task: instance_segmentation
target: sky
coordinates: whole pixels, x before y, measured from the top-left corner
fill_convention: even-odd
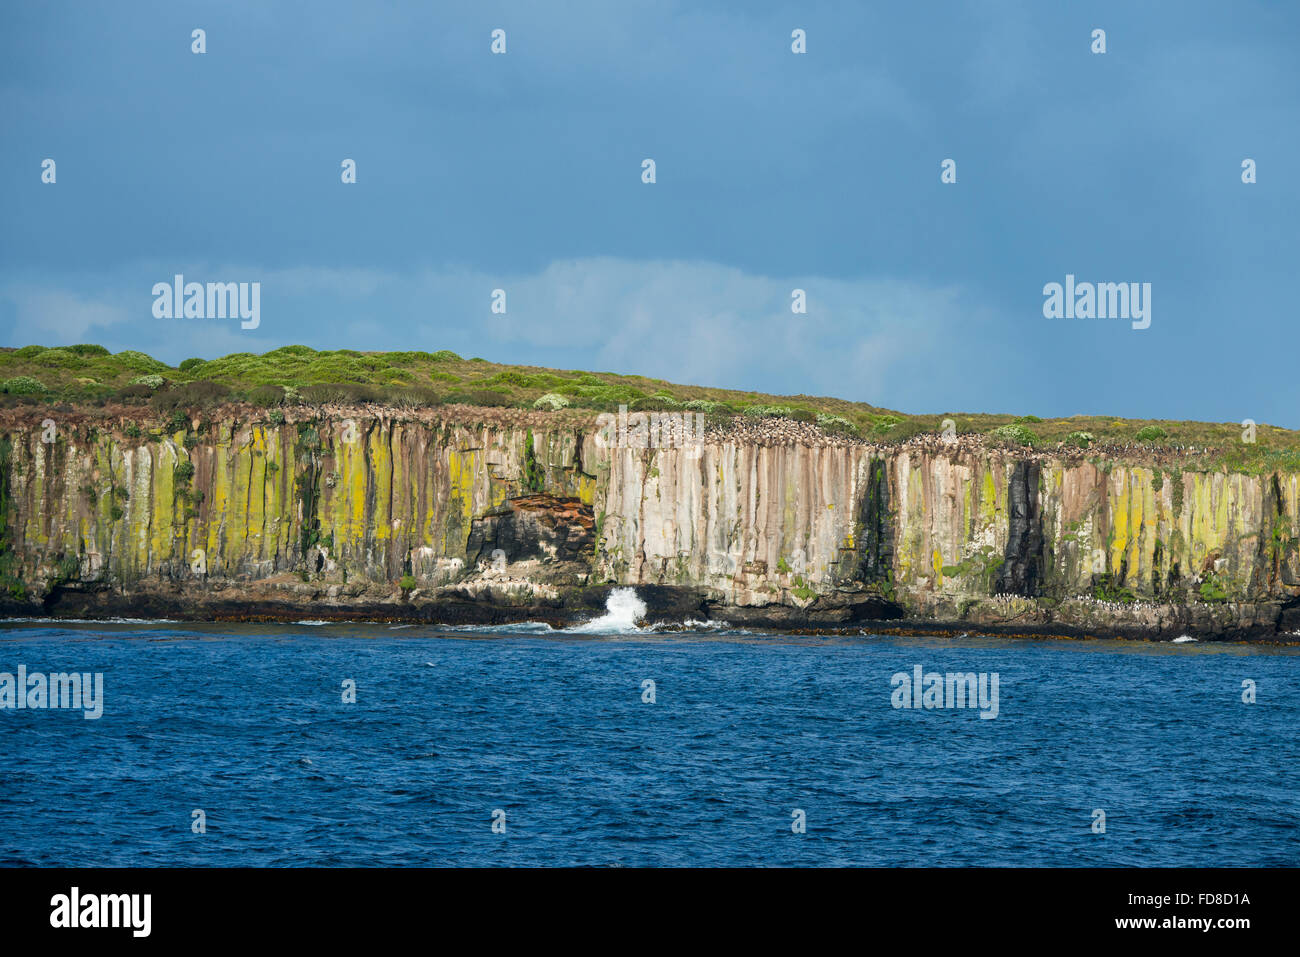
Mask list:
[[[1295,273],[1300,209],[1300,4],[1253,2],[731,2],[277,2],[222,2],[8,3],[0,7],[0,345],[96,343],[147,352],[169,362],[304,343],[319,349],[444,349],[501,362],[646,375],[680,382],[784,394],[831,395],[915,413],[1096,414],[1300,425]],[[260,282],[262,307],[256,330],[229,319],[155,318],[152,287],[180,273],[189,281]],[[1046,318],[1044,286],[1075,281],[1151,283],[1150,327],[1114,319]],[[806,291],[807,313],[791,312],[793,289]],[[343,160],[356,161],[356,183],[342,183]],[[505,290],[506,313],[492,312],[493,289]],[[206,53],[193,53],[193,30],[205,30]],[[793,30],[805,31],[806,53],[792,52]],[[505,54],[491,52],[495,29],[505,30]],[[955,161],[956,182],[941,182],[943,161]],[[655,183],[643,183],[643,159],[655,160]],[[43,160],[55,160],[55,183],[42,182]],[[1254,160],[1256,183],[1243,183],[1243,160]]]

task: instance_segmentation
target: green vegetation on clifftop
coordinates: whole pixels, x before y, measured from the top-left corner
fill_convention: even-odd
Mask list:
[[[959,436],[982,435],[995,444],[1044,451],[1059,449],[1076,454],[1137,447],[1181,455],[1194,454],[1211,466],[1255,474],[1300,469],[1300,432],[1259,424],[1253,443],[1243,441],[1241,424],[1135,420],[1091,415],[1046,420],[1031,414],[1017,416],[962,413],[910,415],[857,402],[826,397],[786,396],[676,384],[641,376],[505,365],[442,351],[363,352],[347,349],[320,351],[299,344],[261,354],[237,353],[214,359],[187,358],[175,368],[138,351],[111,352],[99,345],[84,344],[50,348],[38,345],[0,349],[0,408],[26,405],[48,407],[125,405],[146,407],[130,418],[182,431],[191,414],[235,401],[266,408],[269,421],[283,421],[282,407],[365,404],[425,408],[449,404],[562,412],[573,410],[612,412],[625,405],[631,410],[699,412],[715,417],[781,418],[816,424],[824,431],[886,444],[951,430]]]

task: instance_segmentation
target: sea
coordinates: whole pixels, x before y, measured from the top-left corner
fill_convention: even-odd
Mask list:
[[[675,627],[648,623],[634,589],[615,591],[603,616],[563,631],[541,624],[457,628],[306,620],[290,624],[0,621],[0,866],[696,866],[1300,866],[1300,648],[1191,641],[1164,642],[754,633],[709,620]],[[80,699],[63,677],[83,675]]]

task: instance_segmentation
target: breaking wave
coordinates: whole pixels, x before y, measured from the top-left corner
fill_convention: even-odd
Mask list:
[[[615,588],[606,598],[606,614],[582,624],[564,629],[569,632],[583,634],[623,634],[639,632],[643,630],[640,624],[644,620],[647,610],[645,603],[638,597],[633,587]]]
[[[665,633],[707,633],[730,632],[731,626],[724,621],[688,619],[681,622],[646,622],[647,606],[632,587],[615,588],[607,597],[605,613],[590,620],[556,628],[545,622],[529,621],[510,624],[438,626],[440,631],[484,634],[523,635],[577,634],[582,635],[647,635]]]

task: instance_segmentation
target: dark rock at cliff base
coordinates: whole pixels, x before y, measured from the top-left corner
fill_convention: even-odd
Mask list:
[[[725,621],[734,626],[777,629],[828,628],[844,628],[867,622],[892,621],[904,617],[904,609],[895,603],[876,597],[867,597],[851,601],[837,601],[820,599],[805,607],[771,604],[763,606],[740,606],[711,603],[706,606],[708,619]]]
[[[1282,607],[1279,618],[1279,631],[1293,636],[1300,637],[1300,599],[1295,599],[1285,603]]]

